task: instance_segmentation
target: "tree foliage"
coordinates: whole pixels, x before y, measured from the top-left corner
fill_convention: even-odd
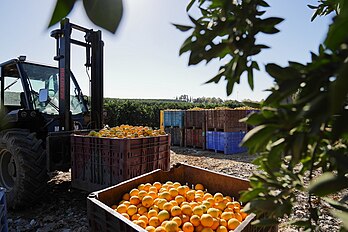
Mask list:
[[[100,1],[94,0],[83,0],[83,5],[87,15],[94,24],[99,26],[107,30],[112,33],[115,33],[117,29],[122,18],[123,12],[123,4],[122,0],[104,0]],[[49,27],[57,23],[71,12],[74,7],[77,0],[57,0],[56,5],[49,23]]]
[[[319,47],[317,53],[311,53],[311,62],[304,64],[291,61],[288,66],[282,67],[276,64],[267,64],[265,68],[269,75],[274,78],[275,86],[271,89],[271,93],[265,101],[259,104],[261,111],[248,117],[245,121],[256,127],[244,137],[243,144],[248,147],[250,153],[260,153],[259,157],[255,161],[261,171],[250,177],[251,188],[243,193],[241,200],[247,203],[246,210],[263,216],[254,223],[261,225],[277,224],[281,218],[291,214],[293,206],[297,201],[296,196],[299,191],[308,195],[308,217],[291,223],[309,230],[317,229],[320,212],[314,201],[324,200],[333,207],[332,214],[342,220],[342,230],[348,230],[348,195],[338,200],[330,199],[330,194],[348,189],[348,77],[348,1],[320,0],[318,6],[308,6],[315,10],[312,19],[334,12],[338,13],[329,29],[326,39]],[[265,1],[259,0],[231,1],[223,0],[192,0],[188,6],[188,10],[197,2],[202,15],[199,19],[191,19],[193,26],[175,26],[182,31],[194,30],[181,47],[180,53],[190,52],[189,65],[196,64],[204,60],[208,62],[215,58],[221,59],[228,55],[231,61],[221,68],[217,75],[208,82],[218,82],[223,76],[227,81],[227,94],[231,94],[233,85],[238,82],[246,71],[250,87],[253,87],[252,69],[258,69],[258,64],[251,58],[267,47],[257,44],[255,37],[258,33],[277,33],[276,25],[283,20],[278,18],[261,18],[265,8],[269,6]],[[305,179],[310,181],[309,186],[305,184]]]
[[[218,103],[204,102],[194,103],[190,102],[176,101],[163,100],[119,99],[113,99],[109,98],[104,100],[104,109],[106,113],[104,120],[106,125],[107,124],[110,126],[115,126],[123,124],[135,125],[144,125],[158,128],[160,124],[160,111],[170,109],[180,109],[184,110],[196,107],[203,108],[228,107],[233,108],[246,105],[242,103],[235,101],[227,101]]]

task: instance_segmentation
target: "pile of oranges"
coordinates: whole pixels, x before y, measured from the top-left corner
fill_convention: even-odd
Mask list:
[[[224,232],[233,231],[246,218],[247,214],[242,211],[240,203],[229,196],[225,196],[221,193],[216,193],[213,195],[206,191],[202,184],[196,184],[192,189],[185,185],[175,182],[168,181],[162,185],[160,182],[142,184],[123,195],[122,200],[116,205],[110,206],[123,216],[144,229],[149,232]]]
[[[107,127],[105,127],[98,132],[94,131],[92,131],[87,135],[92,136],[99,137],[120,138],[141,138],[143,137],[165,135],[166,133],[162,130],[154,130],[150,127],[146,126],[138,126],[124,125],[120,125],[122,126],[111,127],[113,128]]]

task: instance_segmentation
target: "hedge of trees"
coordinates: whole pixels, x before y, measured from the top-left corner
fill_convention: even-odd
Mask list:
[[[244,104],[240,102],[231,100],[223,102],[219,104],[216,103],[214,104],[202,102],[203,103],[197,103],[177,101],[166,100],[126,99],[116,99],[106,98],[104,101],[104,108],[105,110],[104,121],[106,125],[113,126],[124,124],[135,125],[145,125],[158,128],[160,124],[160,111],[168,109],[182,109],[184,110],[196,107],[203,108],[228,107],[233,108],[241,106],[244,106]]]

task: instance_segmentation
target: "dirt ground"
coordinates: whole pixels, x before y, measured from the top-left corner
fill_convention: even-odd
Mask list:
[[[19,211],[8,211],[8,217],[9,231],[34,231],[38,232],[55,231],[69,232],[74,231],[80,232],[84,231],[88,231],[88,224],[86,204],[86,197],[90,193],[71,188],[71,177],[70,172],[56,172],[51,174],[51,179],[49,182],[49,189],[47,195],[38,203],[29,208]],[[199,149],[172,147],[171,152],[171,165],[178,163],[184,163],[235,176],[242,178],[248,178],[256,168],[251,162],[256,156],[244,153],[231,155],[226,155],[209,151],[203,151]],[[338,231],[337,222],[330,218],[326,218],[331,224],[324,231]],[[279,228],[279,231],[297,231],[286,226],[282,223]]]

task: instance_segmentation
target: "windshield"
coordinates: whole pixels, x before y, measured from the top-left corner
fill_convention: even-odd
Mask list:
[[[23,63],[23,67],[28,77],[35,109],[38,109],[39,111],[44,113],[58,115],[59,113],[59,77],[58,68],[51,67],[38,65],[27,63]],[[73,115],[81,113],[86,111],[85,107],[82,100],[82,93],[77,91],[78,89],[72,79],[70,81],[70,110]],[[45,88],[48,92],[48,100],[44,103],[39,101],[39,91]]]

